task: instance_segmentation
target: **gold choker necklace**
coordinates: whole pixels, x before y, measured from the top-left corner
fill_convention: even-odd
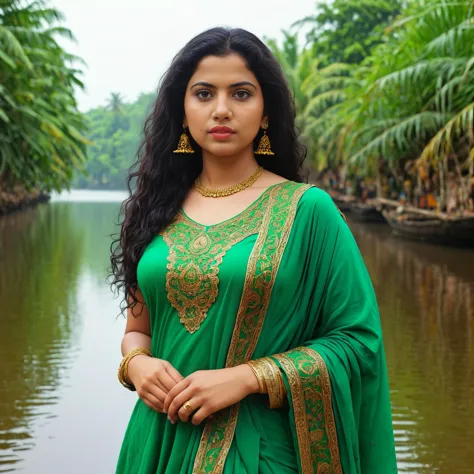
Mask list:
[[[239,192],[253,185],[262,174],[263,169],[260,165],[255,172],[248,178],[244,181],[227,188],[221,189],[213,189],[207,188],[202,185],[199,176],[195,182],[195,187],[198,193],[202,195],[202,196],[215,198],[226,197]]]

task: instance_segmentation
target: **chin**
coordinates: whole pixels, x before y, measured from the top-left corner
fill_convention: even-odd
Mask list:
[[[216,156],[223,156],[221,157],[231,156],[237,154],[242,151],[243,148],[237,147],[233,144],[214,144],[207,147],[203,147],[203,151],[207,151],[206,152]]]

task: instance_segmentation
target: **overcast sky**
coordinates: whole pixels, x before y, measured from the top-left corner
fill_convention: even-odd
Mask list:
[[[262,39],[264,35],[281,39],[281,30],[289,28],[293,22],[314,13],[316,0],[241,0],[235,2],[212,0],[126,0],[51,0],[51,4],[65,14],[67,27],[71,29],[79,43],[66,45],[69,52],[81,56],[87,63],[84,79],[87,89],[85,94],[78,93],[79,106],[82,111],[103,104],[111,92],[121,92],[127,101],[134,101],[140,92],[150,92],[156,89],[160,77],[167,69],[172,58],[189,39],[208,28],[222,25],[246,28]]]

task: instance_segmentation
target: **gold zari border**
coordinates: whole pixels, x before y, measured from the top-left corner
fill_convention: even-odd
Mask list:
[[[317,352],[307,347],[299,347],[288,352],[274,356],[280,363],[286,374],[292,397],[292,403],[298,442],[302,474],[343,474],[337,437],[337,431],[332,406],[330,378],[325,362]],[[314,418],[313,413],[315,405],[322,403],[323,419]],[[322,443],[323,437],[327,437],[327,447]],[[308,410],[307,402],[313,405],[312,410]],[[299,359],[290,357],[290,354],[298,355]],[[309,416],[313,417],[310,424]]]
[[[291,230],[300,198],[311,185],[288,182],[271,190],[260,232],[249,259],[242,296],[226,361],[226,367],[232,367],[249,361],[256,347],[268,308],[275,279]],[[234,436],[237,421],[239,404],[236,404],[220,412],[206,424],[200,443],[193,468],[193,474],[221,474]]]

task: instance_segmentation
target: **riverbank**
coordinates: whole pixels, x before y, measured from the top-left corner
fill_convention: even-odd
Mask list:
[[[16,185],[9,189],[0,189],[0,216],[9,214],[33,207],[41,203],[49,201],[50,195],[46,192],[35,189],[29,191],[21,185]]]

